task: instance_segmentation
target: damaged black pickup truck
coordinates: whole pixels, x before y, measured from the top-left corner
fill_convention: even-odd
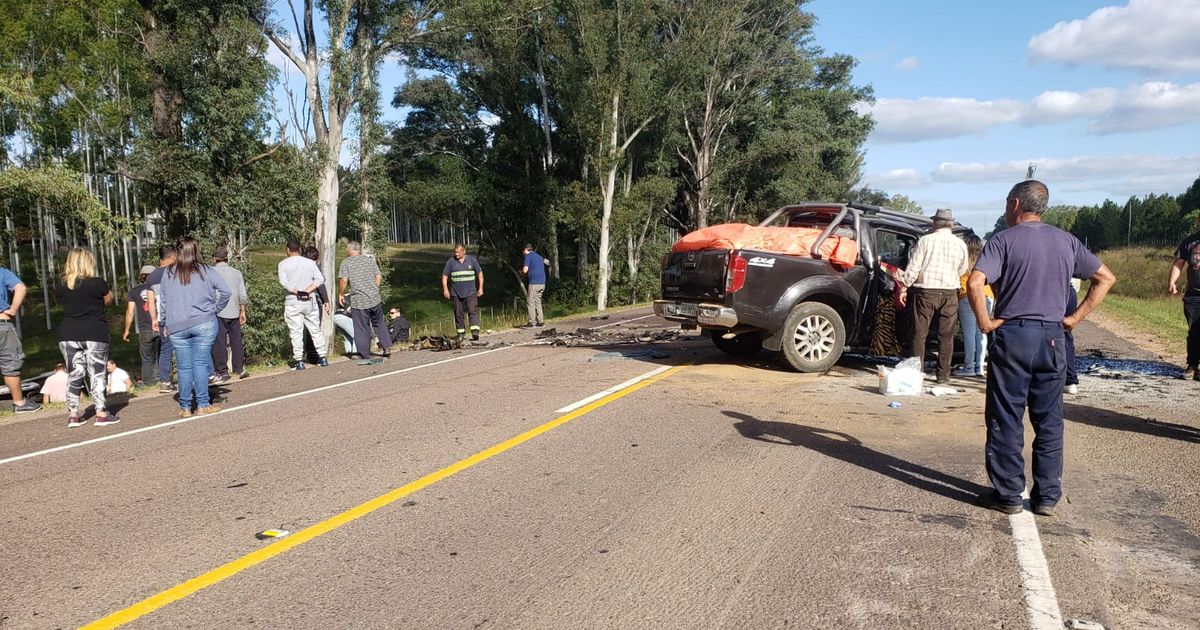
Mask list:
[[[929,218],[864,204],[804,203],[781,208],[761,223],[760,227],[794,227],[820,230],[807,255],[796,255],[745,248],[716,248],[667,254],[662,263],[662,298],[653,304],[656,315],[680,323],[686,329],[707,329],[716,347],[729,354],[748,356],[764,348],[782,352],[791,367],[802,372],[824,372],[834,365],[847,348],[864,349],[870,345],[880,300],[892,301],[892,281],[883,264],[904,268],[915,242],[932,228]],[[820,256],[823,243],[832,237],[851,238],[858,246],[853,265],[836,265]],[[958,225],[954,231],[961,234],[969,230]]]

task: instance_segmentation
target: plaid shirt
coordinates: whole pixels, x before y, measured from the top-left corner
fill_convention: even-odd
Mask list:
[[[965,243],[948,228],[941,228],[919,239],[911,254],[908,266],[900,275],[900,280],[905,286],[934,289],[959,290],[960,277],[968,272],[968,251]]]

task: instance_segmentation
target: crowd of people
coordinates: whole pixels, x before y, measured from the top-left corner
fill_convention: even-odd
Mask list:
[[[136,284],[127,293],[122,341],[129,343],[135,333],[141,365],[135,385],[158,386],[161,393],[178,393],[181,418],[218,412],[208,387],[248,376],[242,330],[247,321],[249,298],[243,273],[229,264],[230,250],[222,244],[211,250],[211,264],[204,262],[199,242],[189,236],[158,248],[158,264],[141,267]],[[277,276],[283,295],[283,317],[291,340],[291,370],[305,370],[307,361],[323,367],[329,364],[321,320],[328,315],[343,338],[345,354],[352,358],[389,357],[394,344],[409,340],[411,325],[397,306],[384,310],[381,293],[383,275],[375,258],[364,254],[360,242],[350,241],[338,270],[337,297],[331,301],[319,263],[319,252],[292,239],[285,244],[286,257],[277,265]],[[110,408],[110,395],[131,392],[136,381],[111,358],[107,310],[115,299],[110,285],[96,273],[96,261],[89,248],[77,247],[68,251],[56,292],[62,314],[57,330],[63,360],[43,382],[40,392],[45,402],[66,402],[69,428],[86,425],[80,399],[85,390],[93,401],[96,427],[121,421]],[[26,286],[12,271],[0,267],[0,280],[6,288],[0,296],[0,367],[17,413],[36,411],[42,406],[22,391],[20,373],[24,360],[23,346],[12,321],[26,298]],[[446,263],[442,277],[443,296],[453,304],[458,342],[464,340],[469,320],[472,339],[480,339],[478,300],[484,293],[484,274],[478,261],[460,242]],[[544,325],[541,303],[547,261],[526,244],[522,269],[530,281],[529,327]]]

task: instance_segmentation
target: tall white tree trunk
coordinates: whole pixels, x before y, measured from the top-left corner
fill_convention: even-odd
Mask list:
[[[611,273],[611,240],[610,236],[611,218],[616,190],[616,178],[621,162],[619,158],[623,148],[619,144],[619,131],[621,96],[619,89],[612,94],[610,123],[611,127],[606,149],[607,159],[603,161],[604,166],[604,175],[601,181],[602,207],[598,260],[597,310],[605,310],[607,306],[607,296]]]
[[[598,260],[597,310],[605,310],[607,306],[607,296],[611,273],[611,250],[610,225],[615,193],[617,170],[617,166],[614,162],[607,170],[607,174],[601,184],[602,206]]]

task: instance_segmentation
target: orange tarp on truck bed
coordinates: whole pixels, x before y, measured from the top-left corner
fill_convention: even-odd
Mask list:
[[[793,255],[810,256],[812,245],[821,233],[822,229],[794,227],[761,227],[744,224],[721,224],[694,231],[679,239],[671,248],[674,253],[715,249],[747,249]],[[854,267],[858,256],[858,246],[854,239],[830,235],[822,244],[820,252],[822,258],[843,269]]]

